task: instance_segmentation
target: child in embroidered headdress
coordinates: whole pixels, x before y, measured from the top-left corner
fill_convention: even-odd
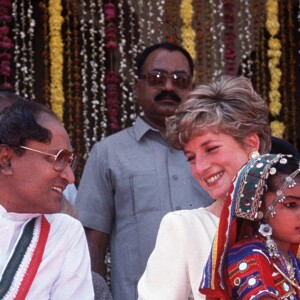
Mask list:
[[[204,272],[200,288],[200,292],[206,295],[206,299],[300,299],[300,261],[297,257],[299,254],[300,234],[300,161],[289,155],[283,155],[265,154],[249,161],[239,172],[234,182],[232,191],[228,197],[224,206],[210,256]]]

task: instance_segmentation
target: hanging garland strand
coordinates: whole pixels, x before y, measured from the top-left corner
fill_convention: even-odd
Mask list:
[[[91,147],[91,141],[89,133],[89,130],[91,126],[88,116],[88,93],[89,89],[88,80],[88,64],[89,64],[87,51],[88,45],[88,25],[86,21],[88,19],[87,12],[87,4],[85,1],[81,1],[81,5],[80,10],[82,14],[80,21],[80,29],[82,42],[81,53],[80,51],[81,61],[81,67],[82,87],[82,91],[81,95],[82,101],[82,111],[83,125],[82,123],[83,131],[83,137],[85,145],[84,158],[86,160]]]
[[[207,1],[205,1],[204,18],[205,16],[204,27],[205,48],[206,49],[212,49],[213,43],[213,36],[214,32],[213,31],[212,8],[211,4]],[[203,60],[207,63],[204,66],[204,71],[205,75],[204,80],[208,81],[206,82],[211,82],[212,78],[213,62],[213,55],[212,51],[206,51],[205,59]]]
[[[90,115],[91,119],[92,133],[93,131],[92,138],[93,143],[99,140],[99,136],[98,132],[99,128],[99,112],[100,104],[98,92],[98,67],[99,69],[98,60],[98,53],[97,48],[98,48],[96,36],[96,11],[98,11],[96,6],[96,2],[92,1],[91,2],[89,7],[90,17],[88,21],[90,30],[89,31],[89,46],[90,50],[89,61],[91,69],[90,77],[91,87],[90,91],[91,111]]]
[[[267,0],[266,4],[267,16],[266,23],[266,27],[270,35],[268,42],[268,56],[269,60],[268,65],[270,73],[271,78],[270,85],[269,97],[270,101],[270,112],[273,117],[279,116],[282,106],[280,102],[281,95],[280,94],[279,89],[282,73],[278,66],[279,66],[279,63],[281,55],[281,44],[279,39],[274,37],[278,34],[280,26],[278,19],[278,0]],[[271,126],[272,134],[277,137],[282,138],[285,130],[285,127],[283,123],[277,120],[271,121]]]
[[[224,32],[225,28],[224,23],[223,2],[220,0],[217,1],[213,0],[208,0],[211,7],[211,28],[209,28],[212,36],[212,46],[211,50],[212,54],[212,79],[214,80],[223,73],[225,67],[224,52],[225,48],[224,37]]]
[[[225,28],[224,32],[225,44],[225,53],[224,57],[225,61],[225,74],[231,75],[235,75],[236,54],[235,45],[235,40],[236,36],[234,32],[235,22],[235,18],[234,13],[235,9],[235,5],[233,0],[230,0],[225,2],[223,7],[224,9],[224,22]]]
[[[9,36],[10,29],[9,25],[12,19],[11,14],[12,5],[11,1],[0,1],[0,79],[1,79],[0,83],[0,87],[6,89],[12,89],[12,85],[10,82],[11,72],[12,56],[11,51],[13,47],[13,43]]]
[[[204,53],[204,36],[203,32],[204,32],[203,28],[204,24],[203,23],[203,19],[201,15],[202,11],[204,11],[204,7],[202,1],[203,0],[195,0],[194,4],[195,8],[195,12],[196,42],[197,63],[196,68],[197,66],[197,71],[198,77],[196,83],[197,84],[202,83],[204,80],[204,65],[203,61]]]
[[[65,8],[66,14],[64,18],[66,23],[65,42],[64,44],[65,48],[64,54],[65,58],[66,66],[65,65],[66,75],[67,81],[65,91],[65,109],[64,120],[66,123],[66,128],[68,132],[71,142],[74,138],[74,129],[73,125],[75,121],[74,117],[74,106],[72,102],[73,98],[73,85],[72,76],[73,72],[72,49],[72,32],[71,23],[72,13],[71,4],[70,0],[65,0]]]
[[[288,96],[289,90],[288,86],[290,81],[291,71],[292,67],[290,65],[288,68],[289,61],[288,57],[292,54],[290,50],[288,54],[287,51],[283,51],[281,58],[281,64],[282,70],[287,70],[282,74],[281,83],[282,90],[281,95],[281,102],[284,107],[289,107],[290,97]],[[288,38],[287,40],[288,35],[285,28],[288,28],[287,23],[287,15],[285,11],[286,4],[281,1],[279,3],[279,8],[280,30],[280,38],[283,49],[288,49],[289,45],[288,44]],[[288,124],[290,118],[288,110],[283,110],[283,120],[284,124]],[[289,137],[289,128],[286,128],[285,137],[288,141]]]
[[[42,56],[43,60],[44,76],[42,87],[43,91],[43,97],[44,103],[47,107],[51,107],[51,103],[50,101],[51,97],[50,92],[50,71],[49,42],[49,14],[47,4],[47,0],[42,1],[38,4],[42,11],[42,16],[43,24],[42,22],[43,38],[43,47]]]
[[[194,61],[196,57],[195,46],[195,39],[196,35],[194,30],[192,26],[192,21],[194,13],[193,7],[192,4],[192,0],[182,0],[180,6],[180,15],[182,22],[181,35],[183,40],[182,45],[190,54]]]
[[[100,122],[99,135],[101,133],[100,139],[104,138],[107,134],[107,115],[105,99],[106,94],[105,79],[106,65],[107,63],[105,47],[105,27],[102,25],[105,24],[104,4],[102,0],[97,0],[97,7],[98,27],[97,31],[98,31],[97,35],[98,61],[99,85],[99,99],[100,103],[99,104],[100,116],[101,124]]]
[[[252,75],[251,67],[253,63],[251,56],[252,44],[253,46],[252,39],[252,35],[253,31],[251,27],[253,21],[252,12],[250,9],[250,4],[248,0],[240,0],[239,2],[238,17],[239,21],[238,22],[238,29],[237,36],[239,37],[240,51],[240,55],[242,59],[241,68],[242,74],[250,79],[251,79]]]
[[[35,32],[35,21],[33,17],[33,8],[32,1],[28,1],[27,5],[29,6],[26,9],[28,26],[27,33],[28,37],[27,46],[28,68],[28,73],[27,78],[24,78],[27,86],[26,88],[30,100],[35,100],[35,96],[33,87],[34,85],[35,80],[34,61],[34,56],[33,43]]]
[[[294,40],[294,30],[295,26],[293,20],[293,1],[289,0],[287,5],[288,11],[288,26],[287,31],[288,29],[289,51],[289,61],[288,66],[290,72],[289,81],[289,85],[288,87],[290,91],[290,103],[289,107],[291,107],[291,123],[290,121],[292,132],[293,144],[297,147],[297,137],[298,135],[296,131],[297,125],[297,120],[298,112],[297,114],[296,85],[297,85],[296,78],[296,67],[295,69],[296,63],[295,52],[296,44]]]
[[[50,35],[50,39],[49,43],[50,47],[50,64],[51,84],[50,88],[51,94],[51,99],[52,109],[58,116],[61,121],[63,120],[63,108],[64,100],[62,79],[63,69],[63,43],[61,34],[61,30],[63,21],[62,15],[61,17],[62,9],[61,0],[49,0],[49,17]]]
[[[115,24],[116,12],[114,3],[106,3],[104,6],[105,21],[106,23],[105,34],[106,40],[105,47],[108,54],[110,58],[110,68],[106,71],[105,76],[105,84],[106,90],[105,100],[107,109],[108,117],[108,127],[112,133],[119,130],[118,117],[119,110],[120,104],[120,97],[119,88],[120,80],[117,72],[114,71],[114,61],[113,59],[114,55],[114,51],[118,48],[117,33],[117,27]]]

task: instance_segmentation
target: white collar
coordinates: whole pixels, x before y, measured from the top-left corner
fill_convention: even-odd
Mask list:
[[[7,212],[7,211],[0,203],[0,215],[1,217],[13,220],[20,221],[25,221],[41,215],[40,213],[25,213]]]

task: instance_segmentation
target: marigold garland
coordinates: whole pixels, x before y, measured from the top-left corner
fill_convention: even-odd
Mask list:
[[[272,121],[270,125],[272,133],[273,136],[277,137],[282,138],[285,130],[285,127],[283,123],[276,120],[274,121]]]
[[[269,39],[268,44],[269,49],[267,53],[269,60],[268,65],[270,73],[271,78],[270,85],[269,98],[270,102],[269,106],[270,108],[270,112],[273,117],[277,117],[280,113],[282,104],[281,106],[280,100],[281,96],[279,89],[282,73],[278,66],[279,66],[279,63],[281,55],[281,44],[279,39],[274,37],[278,34],[280,26],[278,19],[278,0],[267,0],[266,5],[267,18],[266,19],[266,27],[270,35]],[[285,125],[281,122],[277,121],[272,121],[271,124],[272,135],[282,138],[285,129]]]
[[[180,6],[180,15],[182,22],[181,35],[183,40],[182,45],[190,54],[194,61],[196,57],[195,46],[195,39],[196,35],[194,30],[192,26],[192,21],[194,13],[193,7],[192,4],[192,0],[182,0]]]
[[[61,0],[49,0],[49,19],[50,39],[49,43],[50,49],[50,66],[51,84],[50,88],[51,94],[51,99],[52,109],[58,116],[62,121],[63,117],[63,108],[64,100],[62,79],[63,77],[63,43],[61,33],[63,19],[61,15],[62,11],[62,7]]]

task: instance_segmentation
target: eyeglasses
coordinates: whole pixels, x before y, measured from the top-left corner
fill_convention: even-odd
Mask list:
[[[34,149],[24,146],[18,146],[21,148],[31,151],[41,154],[49,156],[54,158],[53,165],[53,169],[58,172],[61,172],[67,167],[68,163],[74,172],[76,165],[76,155],[73,153],[67,150],[63,149],[58,151],[56,155],[38,150]]]
[[[174,87],[184,90],[189,88],[191,84],[191,77],[187,74],[183,72],[177,72],[170,74],[168,72],[162,71],[152,71],[148,73],[140,76],[141,79],[147,80],[147,82],[149,86],[158,87],[163,87],[166,83],[168,78],[170,78]]]

